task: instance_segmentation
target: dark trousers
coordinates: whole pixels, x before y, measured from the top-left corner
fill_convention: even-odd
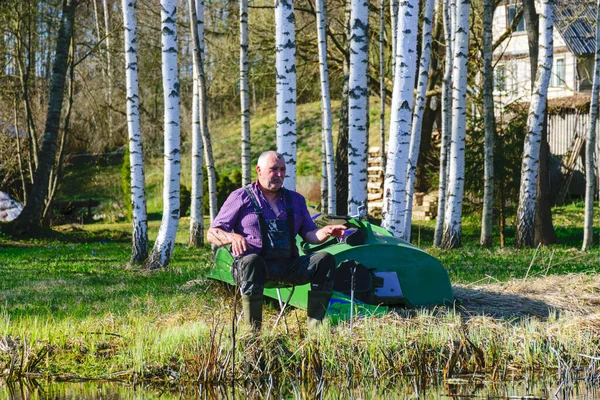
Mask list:
[[[333,275],[335,268],[335,259],[331,254],[324,252],[319,252],[294,258],[273,259],[266,259],[257,254],[250,254],[237,259],[232,265],[232,276],[239,287],[242,295],[262,294],[265,284],[271,283],[277,285],[281,284],[296,285],[311,284],[311,290],[318,291],[333,291]]]

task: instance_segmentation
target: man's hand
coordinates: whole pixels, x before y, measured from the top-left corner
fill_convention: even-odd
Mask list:
[[[312,231],[306,234],[305,240],[309,243],[314,244],[318,244],[323,243],[327,239],[333,236],[339,238],[343,236],[344,232],[347,228],[345,225],[327,225],[322,228]]]
[[[245,238],[242,236],[238,234],[234,233],[229,233],[230,236],[232,236],[231,241],[231,250],[232,254],[236,257],[240,256],[245,253],[248,248],[247,242]]]
[[[207,234],[207,238],[208,242],[219,247],[226,245],[231,244],[231,252],[236,258],[246,252],[248,248],[248,244],[245,237],[235,233],[223,231],[222,229],[216,228],[209,228]]]

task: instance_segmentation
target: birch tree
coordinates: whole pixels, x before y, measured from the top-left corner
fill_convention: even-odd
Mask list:
[[[444,229],[441,246],[446,249],[457,248],[461,246],[461,231],[462,207],[464,184],[464,162],[467,107],[467,72],[469,29],[469,20],[470,0],[458,0],[456,6],[456,20],[454,32],[455,46],[453,60],[452,89],[452,125],[450,149],[448,188],[448,201],[444,215]]]
[[[138,62],[137,27],[136,12],[137,0],[122,0],[124,26],[124,37],[127,104],[127,122],[128,126],[130,173],[131,181],[132,221],[133,226],[131,264],[142,264],[148,256],[148,242],[144,163],[142,139],[140,125],[140,105],[138,75]]]
[[[326,211],[330,214],[335,214],[336,206],[336,193],[334,163],[334,154],[332,132],[331,106],[329,88],[329,78],[327,60],[327,42],[326,29],[327,23],[326,10],[324,0],[316,0],[317,24],[317,29],[319,45],[318,47],[321,83],[322,134],[322,139],[325,149],[325,172],[327,187],[327,207],[323,204],[322,211]]]
[[[426,0],[425,4],[422,29],[421,55],[419,64],[419,68],[416,99],[413,111],[411,133],[411,137],[409,149],[409,160],[407,177],[406,207],[404,222],[403,236],[406,241],[410,241],[412,220],[412,209],[414,189],[418,159],[421,141],[421,134],[424,110],[426,103],[426,93],[428,85],[432,46],[432,34],[435,0]]]
[[[204,226],[203,209],[204,187],[203,188],[204,172],[203,168],[204,160],[203,153],[204,149],[201,130],[200,113],[200,91],[197,76],[196,66],[193,64],[193,87],[192,110],[192,148],[191,183],[190,225],[190,234],[188,244],[191,247],[201,247],[204,243]]]
[[[351,31],[350,40],[350,66],[348,100],[348,121],[349,126],[348,155],[348,186],[349,190],[348,207],[348,214],[353,215],[358,213],[359,207],[367,207],[367,169],[368,147],[368,100],[369,95],[368,80],[368,61],[369,39],[368,32],[369,28],[368,21],[369,15],[368,4],[367,0],[352,0],[351,7],[350,27]]]
[[[204,245],[203,197],[204,199],[203,181],[204,176],[203,165],[204,161],[203,152],[204,150],[200,106],[201,107],[199,75],[197,62],[193,61],[193,84],[192,119],[192,150],[191,183],[190,225],[190,233],[188,244],[191,247],[198,247]],[[196,32],[200,35],[204,28],[203,19],[199,18],[196,11],[197,7],[193,0],[188,0],[188,4],[190,15],[190,24],[191,34],[194,42]],[[192,16],[196,13],[196,19]],[[194,31],[194,24],[196,28]]]
[[[534,233],[535,211],[537,191],[537,178],[539,167],[540,145],[546,110],[548,88],[553,58],[553,18],[550,0],[542,0],[539,21],[540,36],[539,45],[541,56],[538,63],[537,76],[530,105],[527,123],[527,134],[525,139],[522,164],[519,203],[517,214],[515,242],[515,247],[520,248],[534,245]]]
[[[249,44],[248,35],[248,0],[239,0],[240,41],[240,58],[239,62],[240,74],[240,100],[242,137],[241,138],[241,154],[242,176],[242,184],[247,186],[251,181],[251,151],[250,122],[250,107],[248,77],[248,48]]]
[[[277,150],[284,158],[286,162],[286,168],[285,187],[294,190],[296,186],[296,67],[296,53],[295,32],[294,11],[293,0],[275,0],[276,56],[276,126]]]
[[[445,46],[445,60],[444,75],[442,83],[442,137],[440,149],[440,164],[437,217],[434,235],[434,246],[439,247],[442,241],[443,226],[445,215],[447,192],[448,170],[448,155],[451,132],[452,114],[452,76],[453,54],[453,23],[454,19],[452,16],[455,9],[455,0],[443,0],[443,5],[442,9],[443,15],[444,36]]]
[[[404,222],[406,209],[406,180],[408,168],[411,131],[412,108],[417,56],[416,47],[418,28],[419,0],[403,0],[399,2],[394,79],[394,83],[390,113],[391,118],[386,168],[384,179],[384,189],[382,219],[382,225],[394,235],[403,238],[405,234],[404,230],[405,226]]]
[[[171,258],[175,244],[175,240],[180,214],[180,104],[177,59],[176,0],[161,0],[162,68],[164,108],[164,168],[163,191],[163,215],[157,238],[151,253],[144,266],[147,270],[167,267]]]
[[[188,0],[190,16],[191,32],[193,44],[193,63],[195,68],[199,99],[198,104],[200,128],[208,177],[208,181],[210,217],[211,222],[216,216],[218,211],[217,198],[217,184],[216,171],[208,122],[208,105],[205,68],[204,63],[205,58],[204,33],[204,5],[203,0],[192,0]],[[196,170],[202,169],[197,165]],[[199,193],[199,188],[195,193]]]
[[[590,105],[590,125],[588,129],[586,140],[586,167],[585,165],[586,175],[585,210],[584,217],[584,237],[581,251],[585,251],[593,246],[593,205],[596,176],[595,177],[596,167],[595,165],[597,153],[595,156],[596,138],[596,126],[598,118],[599,97],[600,87],[600,0],[597,0],[596,38],[596,48],[593,84]]]
[[[492,243],[493,192],[494,178],[494,150],[493,152],[495,129],[496,131],[494,108],[493,88],[492,45],[492,28],[494,8],[494,0],[484,0],[483,33],[483,48],[482,52],[483,64],[483,88],[485,140],[484,147],[484,197],[482,213],[482,225],[480,239],[480,246],[490,247]]]

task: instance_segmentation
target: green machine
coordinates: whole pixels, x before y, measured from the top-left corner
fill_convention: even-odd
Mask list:
[[[348,227],[345,239],[340,241],[334,237],[319,245],[312,245],[302,242],[301,238],[297,236],[297,244],[301,255],[323,250],[333,255],[337,265],[334,280],[334,291],[327,313],[334,322],[348,319],[355,315],[372,315],[388,313],[391,307],[413,307],[451,304],[454,300],[452,288],[447,272],[438,260],[411,244],[393,236],[390,232],[369,222],[362,217],[338,216],[321,217],[318,213],[314,218],[317,225],[323,226],[328,223],[343,223]],[[266,287],[264,294],[280,301],[289,299],[289,304],[299,308],[306,309],[309,284],[293,287]],[[208,277],[226,282],[233,285],[234,281],[230,271],[233,258],[228,249],[224,247],[218,249],[215,258],[215,267],[209,272]]]

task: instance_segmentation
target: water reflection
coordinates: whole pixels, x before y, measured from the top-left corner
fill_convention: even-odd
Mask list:
[[[16,383],[0,382],[0,399],[21,400],[85,400],[192,399],[336,399],[469,399],[475,398],[496,399],[573,399],[600,400],[600,388],[585,386],[582,381],[568,387],[551,382],[537,381],[488,382],[474,379],[455,379],[444,382],[429,382],[425,387],[415,379],[410,377],[392,382],[365,380],[360,382],[300,383],[291,381],[277,382],[273,379],[234,385],[191,385],[185,386],[144,384],[135,386],[121,382],[107,381],[69,382],[54,383],[35,381],[23,381]]]

